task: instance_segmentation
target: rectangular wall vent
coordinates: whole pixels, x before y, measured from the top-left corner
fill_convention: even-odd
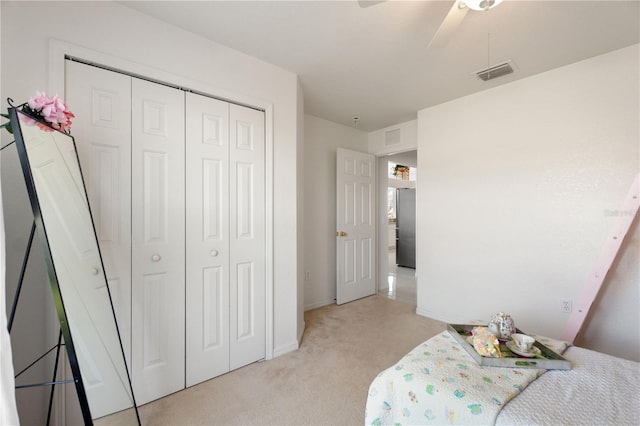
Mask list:
[[[481,80],[486,81],[490,80],[506,75],[510,74],[514,72],[514,70],[509,61],[496,65],[480,71],[476,72],[476,74]]]
[[[385,132],[385,146],[400,144],[401,140],[401,131],[398,127],[398,129],[389,130]]]

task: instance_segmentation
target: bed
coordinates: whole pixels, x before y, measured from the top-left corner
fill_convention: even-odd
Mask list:
[[[572,370],[550,370],[515,368],[480,367],[448,332],[444,331],[416,347],[394,365],[378,374],[369,387],[365,413],[365,425],[406,424],[503,424],[507,425],[530,424],[560,424],[640,425],[640,363],[622,359],[537,336],[548,347],[559,353],[572,364]]]

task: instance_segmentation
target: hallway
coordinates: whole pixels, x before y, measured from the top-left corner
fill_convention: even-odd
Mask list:
[[[389,271],[387,280],[388,284],[388,288],[381,288],[379,294],[384,295],[391,299],[401,302],[416,305],[417,301],[416,280],[416,269],[397,266],[395,262],[395,250],[390,248],[388,261],[389,263]]]

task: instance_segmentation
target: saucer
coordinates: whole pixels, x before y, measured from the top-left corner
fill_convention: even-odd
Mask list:
[[[534,357],[540,355],[541,353],[540,349],[534,346],[533,345],[530,352],[526,352],[522,351],[517,347],[513,341],[507,341],[506,345],[510,351],[518,355],[525,357]]]

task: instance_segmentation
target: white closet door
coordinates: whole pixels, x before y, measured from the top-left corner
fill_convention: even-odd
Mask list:
[[[230,366],[232,370],[264,358],[265,354],[265,285],[266,250],[265,229],[265,141],[264,112],[232,104],[230,108],[230,221],[229,225],[230,233]]]
[[[131,187],[131,77],[71,61],[66,62],[66,100],[72,111],[77,111],[77,116],[73,121],[73,133],[90,203],[108,282],[127,363],[131,365]]]
[[[191,386],[229,371],[229,178],[229,137],[228,133],[229,103],[187,92],[186,107],[186,162],[188,166],[186,172],[186,198],[187,202],[186,221],[186,330],[186,385]]]
[[[137,402],[142,404],[205,380],[264,358],[265,354],[265,163],[264,113],[195,94],[187,94],[185,127],[185,93],[179,90],[77,63],[68,63],[67,100],[76,111],[91,111],[90,120],[79,118],[74,121],[74,133],[82,144],[78,147],[85,174],[100,241]],[[185,153],[185,131],[189,146]]]
[[[132,306],[132,380],[137,402],[142,404],[184,388],[185,382],[185,276],[185,242],[184,91],[133,78],[132,84]]]

